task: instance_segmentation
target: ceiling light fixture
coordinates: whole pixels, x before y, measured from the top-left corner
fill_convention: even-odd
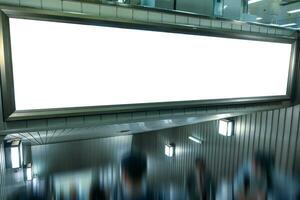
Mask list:
[[[257,17],[256,20],[258,21],[264,19],[261,17]]]
[[[248,6],[250,4],[256,3],[261,1],[263,0],[249,0],[248,2]]]
[[[225,136],[232,136],[233,134],[233,121],[231,120],[226,119],[222,119],[220,120],[219,121],[219,134]]]
[[[295,23],[290,23],[286,24],[280,25],[282,27],[286,27],[298,25]]]
[[[26,179],[27,181],[31,181],[32,179],[32,166],[30,162],[28,165],[27,163],[26,174]]]
[[[169,157],[171,157],[175,156],[175,145],[176,144],[172,143],[168,145],[165,145],[165,155]]]
[[[297,9],[293,10],[287,11],[287,13],[291,14],[300,12],[300,9]]]
[[[188,138],[193,141],[197,143],[200,143],[201,145],[202,141],[202,140],[193,136],[189,136]]]
[[[11,147],[11,162],[12,168],[20,168],[21,164],[20,166],[20,160],[19,147]]]
[[[272,23],[268,24],[271,26],[280,26],[280,25]]]
[[[21,140],[14,140],[12,141],[6,141],[5,144],[5,151],[6,167],[8,168],[17,169],[22,167],[23,159],[22,144]]]

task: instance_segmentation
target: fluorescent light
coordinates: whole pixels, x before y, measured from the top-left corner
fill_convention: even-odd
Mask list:
[[[226,136],[227,134],[227,123],[222,120],[220,120],[219,123],[219,134],[224,135]]]
[[[228,122],[227,125],[228,125],[227,128],[227,136],[232,136],[233,130],[233,122]]]
[[[256,20],[258,21],[264,19],[261,17],[257,17]]]
[[[165,155],[171,157],[172,156],[171,153],[171,146],[167,145],[165,145]]]
[[[221,119],[223,120],[219,120],[219,134],[223,135],[224,136],[232,136],[233,132],[233,121],[225,119]]]
[[[12,147],[11,150],[11,158],[12,168],[20,168],[20,161],[19,152],[19,148],[18,146],[16,147]]]
[[[229,5],[224,5],[223,7],[224,11],[228,6]]]
[[[173,145],[165,145],[165,155],[169,157],[173,157],[175,154],[175,146]]]
[[[272,23],[268,24],[271,26],[280,26],[280,25]]]
[[[250,4],[256,3],[261,1],[263,0],[249,0],[248,2],[248,6]]]
[[[32,179],[32,169],[31,164],[27,167],[26,172],[26,177],[28,181],[31,181]]]
[[[290,23],[286,24],[280,25],[282,27],[286,27],[298,25],[295,23]]]
[[[291,14],[300,12],[300,9],[297,9],[293,10],[287,11],[287,13]]]
[[[193,141],[197,143],[200,143],[201,145],[202,141],[201,140],[195,137],[191,136],[188,137],[188,138]]]

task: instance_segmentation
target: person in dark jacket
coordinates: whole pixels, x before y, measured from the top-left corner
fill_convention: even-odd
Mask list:
[[[153,191],[147,186],[146,181],[147,163],[147,159],[145,155],[141,153],[133,152],[135,153],[130,153],[123,157],[121,164],[121,183],[115,190],[113,196],[113,200],[159,200],[160,198],[158,194]]]

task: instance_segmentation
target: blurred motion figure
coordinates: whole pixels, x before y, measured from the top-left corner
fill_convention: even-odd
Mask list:
[[[239,171],[234,181],[234,198],[242,200],[246,199],[253,200],[263,200],[267,199],[278,200],[292,200],[297,199],[296,194],[297,196],[298,184],[293,179],[284,175],[280,173],[274,169],[274,160],[272,156],[263,153],[257,152],[254,157],[253,160],[245,164]]]
[[[158,194],[155,193],[147,186],[146,181],[147,163],[147,159],[145,155],[137,152],[133,152],[128,154],[122,159],[121,164],[121,185],[117,186],[114,192],[113,197],[114,200],[155,200],[160,199]]]
[[[91,187],[89,193],[89,200],[105,200],[109,199],[107,194],[100,182],[99,177],[99,169],[97,168],[93,170],[92,181]]]
[[[92,184],[92,186],[90,190],[89,199],[92,200],[106,200],[108,199],[104,189],[102,188],[101,187],[99,183],[94,183],[96,184]]]
[[[214,199],[214,192],[212,179],[210,174],[207,170],[206,168],[205,161],[201,158],[197,158],[195,161],[195,166],[191,173],[188,176],[186,182],[186,186],[188,197],[189,200],[205,200]]]

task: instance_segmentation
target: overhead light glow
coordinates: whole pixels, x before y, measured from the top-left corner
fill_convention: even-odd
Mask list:
[[[20,168],[20,159],[19,152],[19,148],[17,145],[16,147],[12,147],[11,150],[11,158],[12,168]]]
[[[228,6],[229,5],[224,5],[223,7],[224,11]]]
[[[232,136],[233,134],[233,121],[225,119],[221,119],[220,121],[219,119],[219,134],[223,135],[224,136]]]
[[[291,14],[300,12],[300,9],[297,9],[293,10],[287,11],[287,13]]]
[[[249,0],[248,3],[249,4],[257,3],[258,2],[263,1],[261,0]]]
[[[165,155],[169,157],[173,157],[175,154],[175,146],[170,144],[171,145],[165,145]]]
[[[197,143],[200,143],[201,145],[202,141],[201,140],[195,137],[191,136],[188,137],[188,138],[193,141]]]
[[[264,19],[261,17],[257,17],[256,20],[258,21]]]
[[[290,23],[286,24],[280,25],[282,27],[286,27],[298,25],[295,23]]]

